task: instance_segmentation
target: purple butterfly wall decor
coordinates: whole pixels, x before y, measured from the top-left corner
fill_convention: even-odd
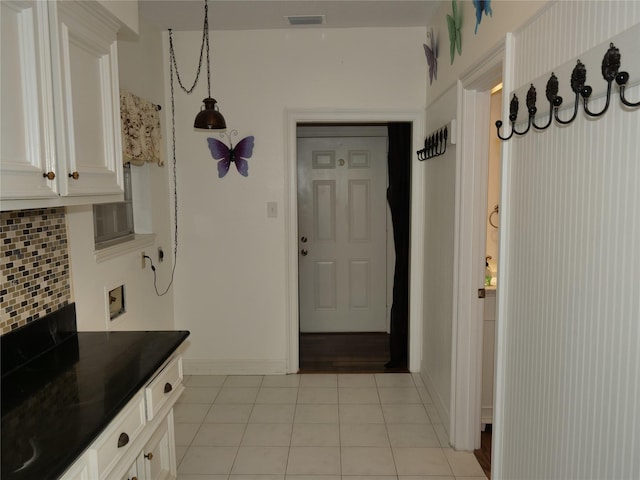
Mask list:
[[[221,141],[214,138],[207,138],[208,144],[212,157],[218,161],[218,174],[219,178],[223,178],[228,172],[231,163],[234,163],[239,173],[244,177],[248,177],[248,164],[247,159],[252,157],[254,145],[254,136],[248,136],[240,140],[234,148],[230,135],[226,135],[229,139],[230,148]],[[231,135],[238,135],[237,130],[231,130]]]
[[[427,34],[430,45],[423,44],[428,65],[429,71],[430,85],[432,84],[434,79],[437,79],[437,68],[438,46],[438,42],[432,28]]]

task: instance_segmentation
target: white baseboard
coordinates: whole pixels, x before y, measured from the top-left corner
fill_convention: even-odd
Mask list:
[[[420,375],[431,398],[445,430],[448,438],[450,438],[450,406],[445,404],[440,394],[431,378],[425,368],[422,368]]]
[[[491,406],[483,406],[481,410],[481,423],[485,425],[488,424],[492,424],[493,422],[493,407]]]
[[[236,360],[230,359],[226,360],[210,359],[189,359],[183,357],[183,369],[184,375],[270,375],[287,374],[286,360]]]

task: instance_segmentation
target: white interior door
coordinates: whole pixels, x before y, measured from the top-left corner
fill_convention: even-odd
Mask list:
[[[298,227],[300,332],[365,332],[386,331],[386,235],[387,137],[337,137],[333,138],[299,138],[297,142],[298,160]]]

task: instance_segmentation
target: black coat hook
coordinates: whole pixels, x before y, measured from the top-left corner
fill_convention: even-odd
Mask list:
[[[549,117],[547,122],[544,126],[540,126],[535,123],[535,121],[532,122],[535,129],[540,130],[544,130],[550,126],[553,120],[553,103],[558,93],[558,80],[553,71],[548,81],[546,87],[546,97],[549,103]],[[534,88],[532,84],[530,88]]]
[[[446,151],[448,135],[448,128],[446,125],[425,138],[424,148],[418,151],[417,152],[418,160],[423,161],[444,154]]]
[[[502,136],[500,132],[503,122],[499,120],[496,123],[498,138],[504,141],[509,140],[514,134],[521,135],[527,134],[533,124],[535,130],[546,130],[554,120],[560,125],[567,125],[576,120],[582,96],[585,114],[591,117],[600,117],[609,109],[613,81],[615,80],[619,88],[620,99],[623,105],[630,108],[640,107],[640,101],[632,102],[625,98],[625,88],[629,80],[629,72],[619,72],[621,64],[621,55],[619,49],[611,42],[602,60],[601,71],[603,77],[607,84],[606,98],[604,107],[598,112],[591,111],[588,104],[593,90],[591,86],[585,85],[587,73],[586,67],[579,59],[572,72],[570,82],[571,89],[575,95],[573,112],[568,120],[562,120],[559,116],[558,112],[563,103],[563,98],[558,95],[559,89],[559,83],[556,75],[552,72],[546,86],[546,98],[549,103],[550,110],[548,119],[544,125],[539,125],[535,122],[537,91],[532,83],[529,89],[526,100],[528,116],[528,122],[526,128],[519,132],[515,127],[519,106],[519,100],[515,93],[511,99],[509,121],[511,125],[511,133],[507,136]]]
[[[615,47],[613,43],[610,43],[610,46],[603,59],[601,67],[602,76],[607,83],[607,87],[606,102],[604,107],[599,113],[591,112],[588,107],[588,101],[592,91],[592,87],[588,86],[584,86],[581,92],[581,94],[584,100],[584,109],[587,114],[592,117],[598,117],[604,114],[607,110],[610,103],[611,89],[612,83],[616,76],[620,67],[620,56],[619,49]]]
[[[620,98],[623,104],[629,107],[636,107],[640,106],[640,101],[636,102],[631,102],[626,99],[624,94],[626,85],[629,79],[629,73],[625,71],[623,72],[619,72],[616,76],[615,80],[619,87]]]
[[[558,115],[558,111],[563,101],[562,97],[558,96],[554,101],[554,117],[557,122],[562,125],[566,125],[574,121],[577,116],[579,105],[580,94],[586,80],[586,68],[582,62],[578,59],[577,63],[572,72],[570,86],[575,95],[574,111],[570,118],[565,121],[560,119]]]

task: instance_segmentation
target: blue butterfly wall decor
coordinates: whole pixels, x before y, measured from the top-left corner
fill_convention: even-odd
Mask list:
[[[460,56],[461,54],[461,41],[462,15],[462,11],[458,9],[457,0],[452,0],[452,15],[447,14],[446,17],[450,43],[450,52],[451,64],[453,64],[456,50]]]
[[[437,81],[437,68],[438,46],[438,41],[435,37],[433,29],[430,30],[427,34],[429,45],[423,44],[427,61],[429,71],[430,85],[433,81],[435,78]]]
[[[492,16],[491,0],[473,0],[473,4],[475,8],[476,13],[476,17],[475,34],[477,34],[478,27],[481,22],[483,11],[485,15]]]
[[[236,168],[242,176],[248,177],[248,164],[247,159],[252,157],[254,145],[254,136],[248,136],[240,140],[234,148],[231,138],[228,134],[230,147],[221,141],[214,138],[207,138],[208,144],[212,157],[218,161],[218,174],[219,178],[223,178],[228,172],[231,163],[235,163]],[[231,135],[238,135],[236,130],[232,130]]]

